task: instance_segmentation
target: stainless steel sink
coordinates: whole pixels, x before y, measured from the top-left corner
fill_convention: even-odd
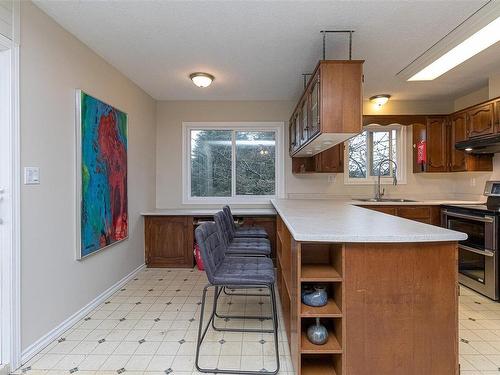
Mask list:
[[[418,201],[407,199],[387,198],[361,198],[359,199],[355,199],[356,201],[371,202],[412,202],[416,202]]]

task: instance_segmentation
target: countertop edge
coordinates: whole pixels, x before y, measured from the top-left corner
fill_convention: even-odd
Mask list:
[[[410,238],[407,236],[366,236],[360,235],[352,236],[329,234],[324,236],[320,235],[309,236],[306,234],[298,233],[287,219],[286,215],[281,209],[278,203],[273,199],[271,202],[290,232],[295,241],[302,242],[339,243],[408,243],[431,242],[456,242],[467,239],[467,235],[459,232],[454,232],[457,234],[447,233],[424,235],[414,235]],[[340,201],[337,203],[355,206],[360,206],[352,201]],[[370,210],[370,214],[379,215],[386,215],[386,214]],[[411,220],[403,218],[395,217],[395,219],[412,221]],[[437,227],[437,228],[445,230],[445,228]],[[357,208],[364,209],[362,206]],[[426,226],[431,224],[422,224]]]

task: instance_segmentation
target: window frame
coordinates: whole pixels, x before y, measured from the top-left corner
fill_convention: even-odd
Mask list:
[[[383,125],[371,124],[363,127],[363,131],[387,131],[396,130],[398,135],[398,139],[396,142],[396,151],[398,160],[396,161],[398,166],[397,175],[398,184],[407,184],[407,127],[400,124]],[[373,185],[377,184],[378,176],[368,175],[371,169],[369,163],[367,166],[367,178],[355,178],[349,177],[349,145],[345,145],[348,147],[344,147],[344,184],[349,185]],[[393,178],[390,176],[381,176],[381,185],[389,185],[393,183]],[[369,147],[371,152],[371,144]]]
[[[182,204],[269,204],[271,199],[280,198],[284,196],[284,185],[283,136],[284,122],[182,122]],[[232,130],[232,141],[231,196],[227,197],[195,197],[191,196],[191,130]],[[246,195],[236,195],[236,148],[235,135],[237,131],[275,131],[275,195],[256,195],[252,196]]]

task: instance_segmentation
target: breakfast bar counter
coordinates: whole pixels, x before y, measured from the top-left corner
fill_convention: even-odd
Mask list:
[[[359,375],[372,374],[455,375],[459,374],[458,355],[458,293],[457,242],[466,239],[465,234],[355,206],[360,202],[327,200],[294,200],[279,199],[271,201],[277,212],[277,244],[278,290],[280,294],[283,316],[294,367],[297,374],[336,374]],[[300,299],[305,286],[323,286],[329,295],[327,304],[320,307],[306,305]],[[329,332],[328,341],[322,345],[314,345],[307,337],[307,329],[315,323],[317,317]]]

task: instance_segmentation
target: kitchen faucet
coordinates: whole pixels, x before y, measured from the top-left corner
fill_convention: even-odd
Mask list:
[[[381,191],[380,187],[381,181],[381,168],[383,164],[388,163],[393,163],[394,165],[393,178],[393,185],[396,186],[397,184],[397,165],[395,161],[391,159],[388,158],[381,161],[378,165],[378,173],[377,188],[375,196],[376,200],[380,200],[385,193],[385,188]]]

